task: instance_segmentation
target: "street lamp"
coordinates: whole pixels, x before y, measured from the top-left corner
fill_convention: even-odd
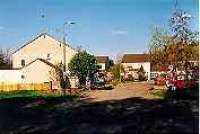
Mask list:
[[[65,48],[66,41],[65,37],[66,35],[66,31],[65,26],[69,26],[77,23],[70,21],[66,21],[63,25],[63,65],[64,63],[63,68],[63,72],[66,72],[66,46]]]

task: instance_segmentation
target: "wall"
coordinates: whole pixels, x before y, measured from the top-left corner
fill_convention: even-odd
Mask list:
[[[13,84],[4,83],[0,83],[0,91],[7,91],[22,90],[50,90],[51,88],[51,83],[34,83],[32,84],[33,83],[29,84],[23,83],[18,84],[14,83],[15,84],[11,83]]]
[[[22,67],[21,64],[21,60],[24,59],[26,64],[27,64],[38,58],[41,58],[47,60],[53,64],[56,64],[61,62],[64,63],[63,60],[63,54],[64,56],[63,49],[64,45],[58,41],[51,37],[47,35],[42,35],[35,40],[24,47],[20,49],[15,53],[13,55],[13,68],[18,68]],[[76,52],[75,50],[70,47],[66,46],[66,64],[68,65],[69,62],[73,56]],[[47,55],[50,54],[50,58],[48,60]]]
[[[142,65],[146,73],[147,76],[148,74],[148,80],[150,80],[150,62],[142,62],[140,63],[122,63],[123,66],[125,70],[126,70],[128,66],[132,66],[133,69],[139,69],[141,66]]]
[[[22,81],[21,77],[22,73],[21,70],[0,70],[0,83],[21,83]]]
[[[52,67],[43,62],[39,60],[36,60],[36,61],[29,65],[29,66],[22,68],[22,73],[24,76],[24,78],[22,82],[25,83],[40,83],[52,81],[51,80],[50,76],[51,78],[50,72],[52,69]]]

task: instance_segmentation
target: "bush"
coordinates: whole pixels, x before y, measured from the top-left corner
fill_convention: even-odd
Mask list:
[[[162,73],[161,72],[160,77],[166,77],[166,73]]]
[[[85,87],[86,78],[88,74],[89,70],[91,72],[95,72],[96,70],[96,59],[94,55],[91,55],[85,51],[80,51],[75,55],[73,56],[75,57],[73,57],[68,65],[70,72],[74,75],[78,77],[80,84],[80,85],[84,85]]]
[[[120,82],[119,80],[114,80],[112,83],[113,86],[116,86],[121,83]]]
[[[139,81],[143,81],[146,80],[145,72],[143,67],[142,64],[138,72],[138,77]]]
[[[122,66],[123,65],[117,64],[116,64],[110,68],[111,73],[112,73],[115,80],[119,80],[120,78],[120,69],[121,67],[121,72],[124,72],[124,70]]]
[[[138,77],[139,81],[143,81],[146,80],[145,73],[141,72],[138,72]]]

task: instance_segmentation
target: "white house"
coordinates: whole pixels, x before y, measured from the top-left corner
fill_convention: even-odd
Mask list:
[[[109,57],[107,56],[96,56],[97,64],[99,67],[101,71],[107,71],[109,68]]]
[[[148,78],[149,81],[150,79],[150,66],[149,55],[147,54],[124,54],[121,62],[123,66],[125,71],[127,72],[131,70],[139,69],[142,65],[143,66],[145,73]]]

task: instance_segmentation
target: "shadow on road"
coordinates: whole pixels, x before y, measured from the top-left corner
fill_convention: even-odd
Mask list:
[[[99,134],[106,133],[146,133],[150,134],[161,133],[198,133],[198,110],[198,100],[180,100],[157,100],[159,99],[150,100],[138,97],[128,99],[98,102],[94,103],[90,103],[84,100],[80,101],[69,101],[65,100],[61,101],[60,98],[55,98],[51,101],[39,100],[44,102],[42,103],[17,101],[13,102],[8,101],[0,102],[0,133],[37,133],[41,132],[57,134],[56,133],[99,133]],[[39,105],[32,105],[28,107],[27,105],[35,103]]]

